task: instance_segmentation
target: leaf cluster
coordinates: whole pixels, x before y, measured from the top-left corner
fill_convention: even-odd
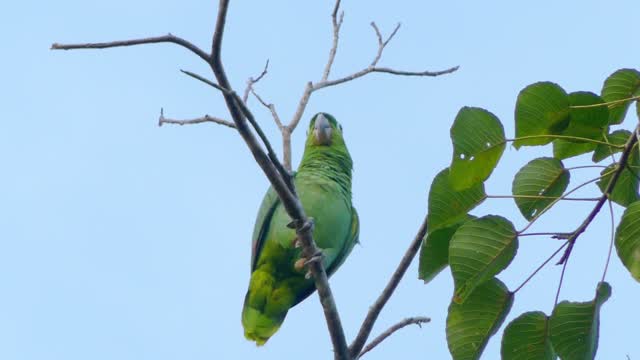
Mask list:
[[[635,280],[640,281],[640,195],[638,191],[640,159],[636,136],[639,130],[613,129],[623,123],[629,109],[634,102],[640,116],[640,72],[633,69],[620,69],[605,79],[600,95],[584,91],[568,93],[559,85],[551,82],[537,82],[526,87],[519,93],[515,106],[515,139],[506,138],[503,126],[497,116],[482,108],[464,107],[458,113],[451,128],[453,154],[450,166],[436,175],[429,192],[428,215],[429,230],[423,241],[420,258],[419,277],[427,283],[449,265],[453,277],[455,288],[448,311],[446,330],[449,348],[454,360],[478,359],[489,340],[502,325],[510,310],[518,290],[566,246],[561,262],[566,261],[580,234],[584,232],[605,202],[610,201],[626,208],[615,233],[615,244],[618,256]],[[593,359],[597,351],[600,307],[611,295],[611,286],[602,280],[597,284],[594,299],[584,302],[557,301],[551,315],[538,311],[529,311],[518,316],[506,326],[502,340],[502,359]],[[593,200],[596,205],[579,228],[570,233],[547,233],[566,242],[515,290],[511,291],[496,276],[511,264],[518,250],[518,242],[530,225],[561,201],[568,200],[571,193],[594,182],[602,194]],[[496,214],[472,215],[471,210],[492,197],[485,192],[485,183],[498,164],[509,141],[515,147],[552,145],[554,156],[532,159],[514,175],[511,196],[521,214],[529,224],[518,231],[508,218]],[[592,165],[579,166],[600,169],[593,180],[570,189],[572,168],[566,168],[562,160],[590,153]],[[605,165],[598,165],[606,160],[610,163]]]

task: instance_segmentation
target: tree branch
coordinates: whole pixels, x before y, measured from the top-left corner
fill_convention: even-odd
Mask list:
[[[626,143],[616,169],[613,173],[609,182],[602,195],[592,210],[584,221],[568,239],[569,244],[563,255],[557,264],[563,264],[568,260],[577,239],[586,229],[595,218],[610,195],[616,184],[621,174],[626,168],[627,161],[634,146],[638,141],[638,139],[635,133],[638,129],[637,127],[636,129],[629,138]]]
[[[337,24],[337,28],[334,24],[334,48],[331,49],[329,59],[322,77],[320,81],[316,83],[308,82],[305,87],[297,108],[291,121],[288,126],[289,130],[293,131],[300,121],[312,93],[320,89],[345,83],[375,72],[403,76],[433,77],[451,73],[459,69],[459,66],[452,67],[441,71],[407,71],[394,69],[386,67],[378,67],[377,65],[382,56],[384,49],[393,38],[399,29],[401,24],[397,25],[389,36],[384,40],[375,22],[370,23],[376,34],[378,41],[378,49],[374,58],[368,67],[354,73],[335,80],[328,80],[328,75],[335,56],[336,50],[338,43],[338,33],[342,20],[342,16]],[[335,24],[335,16],[339,2],[338,0],[332,17]]]
[[[287,185],[279,172],[258,144],[254,136],[247,125],[243,112],[240,107],[243,103],[239,97],[224,92],[225,102],[240,134],[247,144],[257,162],[260,166],[280,198],[286,211],[293,220],[299,240],[303,246],[302,251],[304,256],[309,258],[319,252],[312,238],[313,222],[307,218],[301,203]],[[322,262],[313,261],[309,265],[309,270],[313,277],[322,304],[333,345],[336,359],[350,359],[342,326]],[[229,0],[220,0],[217,19],[212,42],[212,56],[210,65],[220,85],[226,89],[231,89],[221,59],[221,48],[229,2]]]
[[[251,92],[261,104],[269,110],[278,128],[282,131],[283,127],[282,123],[279,116],[273,103],[268,103],[261,98],[253,88],[252,87]]]
[[[341,1],[337,0],[334,6],[334,9],[332,13],[333,40],[332,46],[330,50],[328,60],[325,66],[321,80],[325,82],[328,78],[337,52],[339,36],[340,29],[344,19],[344,11],[340,12],[339,20],[338,17],[338,13]]]
[[[269,64],[269,59],[267,59],[265,66],[263,70],[259,76],[255,78],[251,77],[247,80],[247,85],[243,94],[242,98],[243,102],[247,103],[248,98],[249,94],[253,91],[253,85],[260,81],[267,73]]]
[[[117,47],[123,47],[159,43],[173,43],[181,46],[189,50],[207,62],[210,62],[211,56],[201,49],[192,43],[182,38],[172,35],[170,32],[169,34],[162,36],[144,38],[128,40],[107,42],[95,43],[71,44],[63,44],[55,43],[51,45],[51,50],[64,50],[87,49],[101,49]]]
[[[381,294],[371,307],[362,324],[357,336],[351,344],[349,348],[350,353],[353,358],[357,358],[366,342],[375,322],[381,311],[395,290],[418,251],[428,228],[427,218],[426,215],[424,220],[416,235],[391,278],[389,282]]]
[[[421,327],[421,324],[426,323],[431,321],[431,319],[426,317],[411,317],[407,318],[392,326],[373,340],[362,350],[358,356],[359,359],[365,354],[370,351],[395,332],[411,324],[415,324]]]
[[[160,114],[158,125],[161,126],[165,124],[188,125],[198,124],[208,122],[219,124],[231,128],[235,129],[236,127],[234,123],[230,121],[207,115],[199,118],[185,120],[181,120],[166,118],[164,116],[162,108],[161,110],[161,116]]]
[[[224,89],[219,85],[210,80],[209,80],[202,76],[192,72],[184,70],[181,69],[180,71],[185,74],[214,88],[222,92],[223,93],[228,93],[229,91],[228,89]]]

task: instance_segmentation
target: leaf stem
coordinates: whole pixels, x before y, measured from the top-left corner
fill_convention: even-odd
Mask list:
[[[537,273],[555,257],[568,243],[568,241],[566,241],[539,266],[534,270],[532,274],[527,277],[513,292],[515,294],[530,281]]]
[[[598,104],[582,105],[578,105],[570,106],[570,109],[578,109],[591,108],[607,106],[612,105],[616,105],[621,103],[625,103],[625,102],[638,100],[640,99],[640,95],[636,96],[634,96],[629,98],[616,100],[608,102],[606,102]]]
[[[486,195],[486,198],[490,198],[501,199],[510,198],[517,199],[515,198],[533,199],[558,199],[568,201],[598,201],[600,198],[570,198],[568,197],[562,198],[555,196],[532,195]]]
[[[579,137],[564,135],[554,135],[548,134],[550,135],[531,135],[527,136],[517,137],[513,139],[506,139],[507,142],[512,142],[521,140],[534,139],[559,139],[579,141],[583,142],[587,142],[597,144],[604,145],[615,148],[620,148],[620,149],[624,148],[624,145],[617,145],[613,144],[603,141],[587,138]]]

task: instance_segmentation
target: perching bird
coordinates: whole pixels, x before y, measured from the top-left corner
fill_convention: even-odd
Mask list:
[[[313,239],[322,252],[322,261],[329,276],[335,272],[349,254],[358,240],[359,222],[357,213],[351,201],[352,160],[345,144],[341,126],[330,114],[318,113],[312,119],[309,126],[303,157],[294,178],[295,187],[307,216],[314,219]],[[253,233],[251,268],[252,273],[242,312],[242,321],[247,339],[262,345],[279,329],[289,309],[308,297],[315,289],[313,280],[305,278],[306,269],[301,267],[300,248],[295,245],[296,232],[287,226],[291,221],[274,189],[269,187],[259,210]]]

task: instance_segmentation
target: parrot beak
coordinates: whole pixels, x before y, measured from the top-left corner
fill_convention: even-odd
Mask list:
[[[331,141],[332,129],[331,125],[328,120],[323,114],[319,114],[316,119],[313,131],[317,145],[324,145],[326,146],[331,145]]]

